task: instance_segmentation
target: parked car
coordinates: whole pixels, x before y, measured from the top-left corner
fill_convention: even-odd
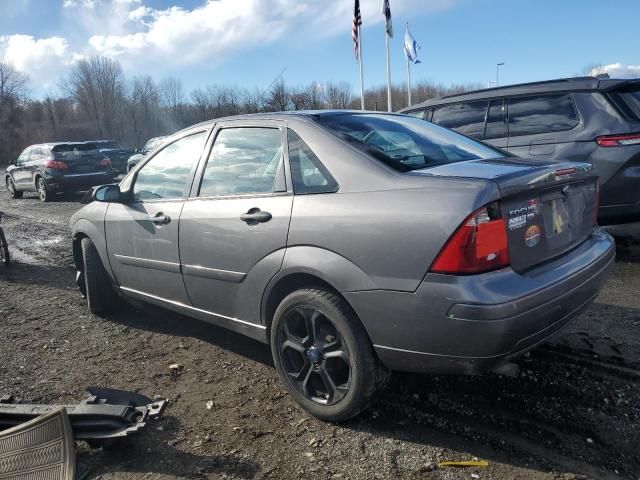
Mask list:
[[[97,140],[95,141],[88,141],[84,143],[93,144],[97,146],[98,150],[110,159],[113,168],[118,174],[127,173],[127,160],[136,152],[135,149],[122,147],[118,142],[111,140]]]
[[[127,171],[130,171],[134,167],[148,154],[155,148],[159,146],[166,137],[164,136],[160,136],[149,139],[140,152],[130,156],[127,161]]]
[[[87,143],[59,142],[33,145],[25,149],[16,160],[11,161],[6,169],[5,182],[11,198],[21,198],[24,191],[36,191],[41,201],[46,202],[51,200],[54,194],[63,192],[85,190],[93,186],[112,183],[114,176],[110,160],[98,151],[96,145]]]
[[[217,120],[191,127],[169,138],[116,185],[97,187],[91,201],[71,218],[73,249],[79,284],[93,313],[103,313],[114,305],[114,290],[126,297],[144,301],[236,331],[271,345],[275,366],[290,395],[311,414],[326,420],[345,420],[360,412],[387,378],[389,370],[470,374],[497,368],[548,338],[582,312],[598,294],[615,259],[614,240],[597,226],[597,174],[590,164],[510,157],[482,143],[421,120],[398,114],[327,111],[249,115]]]
[[[422,118],[509,151],[521,157],[542,158],[589,162],[597,167],[600,177],[600,207],[599,218],[601,224],[624,223],[640,220],[640,198],[637,193],[640,186],[640,79],[624,80],[584,77],[506,86],[437,98],[403,110],[410,115]]]

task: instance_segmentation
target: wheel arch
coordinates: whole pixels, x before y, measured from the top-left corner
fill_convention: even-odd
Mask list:
[[[95,246],[103,266],[112,283],[115,285],[117,284],[116,280],[112,272],[106,249],[106,243],[103,230],[98,229],[91,221],[81,218],[74,223],[72,231],[72,248],[74,264],[78,270],[83,269],[83,262],[81,242],[83,238],[89,238]]]
[[[278,306],[285,297],[296,290],[312,287],[325,289],[341,297],[353,311],[363,325],[365,325],[358,313],[343,294],[343,292],[375,289],[375,285],[371,278],[356,265],[347,259],[334,252],[316,247],[307,246],[287,247],[281,270],[271,280],[264,291],[261,304],[261,323],[266,326],[268,336],[270,330],[274,314]]]

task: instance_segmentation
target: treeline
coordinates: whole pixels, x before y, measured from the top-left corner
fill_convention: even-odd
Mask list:
[[[360,109],[360,99],[348,82],[313,82],[308,85],[293,87],[280,78],[265,90],[243,88],[231,85],[213,84],[187,92],[178,78],[170,77],[157,81],[147,74],[126,78],[118,61],[104,57],[94,57],[78,61],[60,86],[61,93],[58,97],[32,98],[29,94],[29,78],[9,64],[0,62],[0,165],[5,165],[9,159],[14,158],[28,145],[51,141],[76,141],[96,139],[113,139],[132,147],[141,147],[149,137],[169,134],[187,126],[213,118],[244,113],[307,109]],[[415,104],[433,97],[482,87],[478,85],[452,85],[447,87],[423,81],[412,87],[412,97]],[[365,107],[370,110],[386,110],[387,98],[386,86],[367,89],[365,93]],[[407,105],[406,86],[397,85],[392,88],[393,107],[397,110]]]

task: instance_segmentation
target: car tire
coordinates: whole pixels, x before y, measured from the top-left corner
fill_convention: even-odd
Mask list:
[[[39,199],[43,202],[50,202],[53,197],[53,192],[47,189],[46,183],[42,177],[38,177],[36,181],[36,190],[38,194]]]
[[[5,266],[10,266],[10,255],[7,242],[3,230],[0,226],[0,262]]]
[[[339,422],[352,418],[368,407],[375,394],[388,380],[389,375],[378,359],[367,333],[355,313],[343,298],[332,292],[322,289],[310,288],[295,291],[284,298],[276,310],[271,327],[270,337],[272,353],[276,369],[288,392],[299,405],[312,415],[322,420]]]
[[[11,177],[7,177],[6,182],[7,189],[9,193],[9,195],[11,199],[19,199],[23,197],[23,192],[17,190],[14,181]]]
[[[84,292],[90,312],[94,314],[101,314],[108,313],[114,310],[118,302],[117,296],[114,291],[107,273],[101,261],[98,253],[93,243],[90,239],[85,237],[81,241],[82,256],[83,262]]]

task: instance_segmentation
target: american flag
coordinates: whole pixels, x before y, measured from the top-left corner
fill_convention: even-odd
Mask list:
[[[359,44],[360,40],[359,35],[359,28],[362,24],[362,21],[360,9],[360,4],[359,0],[355,0],[354,9],[354,13],[352,27],[352,36],[354,43],[354,51],[356,63],[359,61]]]
[[[383,2],[382,13],[385,17],[386,21],[386,30],[387,34],[391,39],[393,36],[393,28],[392,24],[391,11],[390,7],[389,0],[384,0]]]

